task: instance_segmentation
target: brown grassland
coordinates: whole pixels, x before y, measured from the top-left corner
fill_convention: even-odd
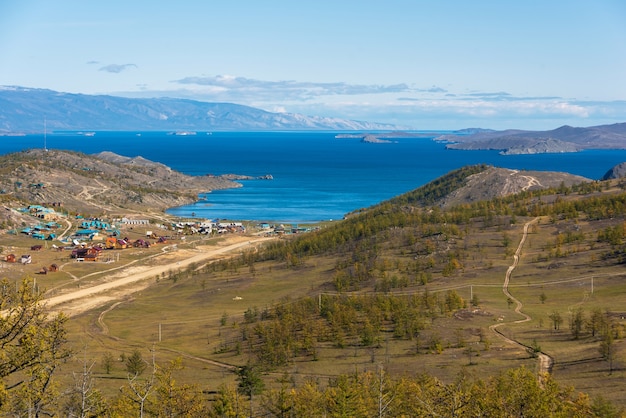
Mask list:
[[[222,384],[235,384],[234,367],[260,362],[266,387],[278,387],[287,375],[294,386],[312,378],[322,381],[343,374],[383,369],[392,376],[428,374],[450,383],[462,371],[483,378],[520,365],[537,372],[543,371],[530,346],[553,359],[549,371],[558,383],[626,407],[626,346],[623,339],[626,322],[626,275],[623,252],[626,244],[626,214],[621,213],[596,219],[586,214],[542,213],[524,216],[494,208],[485,216],[474,216],[429,235],[417,226],[397,226],[378,233],[375,243],[366,237],[318,254],[293,252],[282,256],[263,256],[266,247],[301,240],[300,234],[275,238],[180,268],[180,261],[225,245],[257,239],[251,225],[245,235],[222,237],[179,236],[146,249],[109,250],[104,253],[109,262],[79,263],[69,257],[69,251],[57,251],[47,246],[36,252],[29,247],[40,242],[20,235],[2,234],[2,255],[31,253],[33,264],[2,263],[1,276],[15,282],[29,276],[46,298],[140,272],[161,265],[167,270],[103,295],[99,305],[87,310],[67,304],[69,344],[75,354],[56,374],[61,386],[70,385],[86,361],[94,364],[95,385],[106,397],[115,397],[128,378],[123,360],[137,349],[148,359],[153,352],[159,365],[180,357],[184,365],[176,379],[199,385],[210,398]],[[344,328],[340,337],[330,335],[321,309],[341,299],[362,296],[394,298],[428,294],[443,297],[452,293],[461,300],[461,306],[426,317],[415,336],[397,336],[392,318],[385,315],[369,340],[362,335],[366,315],[359,311],[354,328]],[[286,358],[274,364],[262,364],[260,352],[269,349],[258,331],[261,324],[269,324],[281,307],[296,305],[306,299],[314,313],[306,317],[316,335],[311,346],[290,351]],[[592,192],[520,197],[548,202],[583,201],[591,197],[623,195],[623,190],[616,182],[607,182]],[[600,311],[616,332],[611,365],[600,353],[601,339],[588,325],[594,311]],[[502,286],[524,233],[524,226],[531,222],[525,242],[520,246],[519,262],[512,271],[508,289],[514,299],[507,299]],[[363,280],[338,288],[340,274],[356,275],[366,265]],[[122,234],[134,240],[144,235],[149,226],[126,228]],[[377,251],[373,259],[359,259],[358,245]],[[612,228],[623,231],[614,241],[603,239],[602,231]],[[331,231],[344,221],[359,223],[357,215],[347,220],[320,226],[322,232]],[[38,274],[41,268],[56,263],[61,271]],[[116,362],[106,371],[103,359],[111,353]],[[585,320],[574,336],[576,312]],[[498,332],[520,344],[508,342],[490,328],[499,323]],[[529,319],[515,312],[516,299]],[[553,318],[558,312],[562,320],[556,327]],[[515,198],[505,205],[516,206]],[[300,328],[296,339],[304,338]]]

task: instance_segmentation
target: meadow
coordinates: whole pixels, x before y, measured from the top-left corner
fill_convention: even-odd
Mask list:
[[[226,237],[177,236],[165,245],[110,252],[115,263],[78,263],[49,248],[33,254],[33,265],[4,265],[6,276],[30,275],[36,290],[49,296],[116,277],[127,270],[161,264],[170,269],[149,279],[140,290],[132,287],[99,307],[73,315],[65,324],[72,357],[58,366],[55,376],[61,387],[70,388],[86,375],[105,399],[117,399],[132,383],[128,360],[135,358],[148,369],[132,378],[149,384],[152,369],[174,373],[178,385],[193,385],[196,394],[218,406],[226,394],[241,387],[241,370],[256,369],[266,389],[256,394],[258,407],[288,386],[299,392],[314,382],[317,388],[335,388],[342,376],[375,376],[383,373],[393,379],[423,379],[427,375],[451,386],[466,378],[485,379],[522,367],[536,375],[548,374],[561,386],[587,394],[596,402],[609,401],[624,408],[625,315],[622,302],[626,296],[623,267],[626,246],[625,195],[619,182],[607,182],[589,187],[538,191],[443,209],[418,206],[410,195],[399,204],[386,202],[338,222],[322,224],[317,232],[279,236],[260,245],[205,263],[176,268],[179,257],[225,244]],[[3,252],[25,252],[33,239],[9,235]],[[63,265],[60,272],[37,275],[38,266],[55,262]],[[128,233],[145,236],[140,227]],[[550,358],[548,367],[539,360],[542,356]],[[237,239],[252,240],[252,233]]]

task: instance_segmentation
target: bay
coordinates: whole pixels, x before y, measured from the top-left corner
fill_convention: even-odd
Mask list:
[[[613,166],[626,160],[626,150],[591,150],[575,153],[503,156],[496,151],[461,151],[445,150],[445,144],[431,140],[443,132],[425,132],[421,138],[399,137],[396,143],[384,144],[363,143],[357,138],[335,138],[336,132],[307,131],[303,132],[220,132],[179,135],[163,132],[97,132],[92,135],[70,132],[58,132],[46,135],[29,135],[21,137],[0,137],[0,154],[34,148],[44,148],[77,151],[89,154],[107,151],[130,157],[139,156],[162,163],[189,175],[222,174],[238,174],[256,177],[271,174],[274,180],[245,180],[241,188],[214,191],[203,196],[194,204],[167,210],[174,216],[198,218],[303,223],[342,218],[346,213],[375,204],[418,187],[450,171],[465,165],[483,163],[504,168],[567,172],[598,180]]]

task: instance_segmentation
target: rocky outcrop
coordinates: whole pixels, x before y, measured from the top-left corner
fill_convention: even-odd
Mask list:
[[[546,139],[539,139],[536,141],[528,141],[532,143],[515,145],[501,152],[502,155],[536,154],[543,153],[567,153],[580,151],[580,148],[574,144],[547,137]]]
[[[440,202],[440,206],[447,207],[483,200],[488,200],[513,194],[528,190],[537,190],[564,185],[568,186],[593,181],[584,177],[561,172],[528,171],[491,167],[486,170],[468,177],[465,185],[449,194]]]
[[[221,178],[233,181],[246,180],[273,180],[273,175],[269,174],[258,176],[239,175],[237,174],[225,174],[217,176],[212,176],[215,177]]]
[[[397,141],[388,140],[379,138],[373,135],[366,135],[360,142],[367,143],[385,144],[392,143],[397,143]]]
[[[521,138],[510,136],[501,137],[483,140],[454,143],[446,145],[446,149],[469,150],[500,150],[501,155],[537,154],[542,153],[554,153],[577,152],[582,148],[575,144],[552,138]]]
[[[601,180],[605,180],[616,179],[626,177],[626,162],[623,162],[613,167],[605,173]]]

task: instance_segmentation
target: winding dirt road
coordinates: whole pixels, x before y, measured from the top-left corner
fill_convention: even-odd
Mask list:
[[[524,244],[527,238],[528,233],[528,229],[532,224],[537,222],[539,218],[535,218],[524,225],[523,234],[515,253],[513,262],[507,270],[502,288],[503,293],[517,305],[514,312],[524,317],[522,319],[510,322],[502,322],[489,326],[491,330],[507,342],[521,347],[525,349],[531,348],[520,342],[506,336],[500,331],[497,328],[506,324],[517,324],[526,322],[532,319],[529,315],[521,311],[523,306],[522,302],[514,297],[509,291],[508,288],[512,272],[516,268],[519,263],[519,258]],[[538,352],[539,366],[539,374],[550,373],[553,363],[553,358],[542,352]]]

